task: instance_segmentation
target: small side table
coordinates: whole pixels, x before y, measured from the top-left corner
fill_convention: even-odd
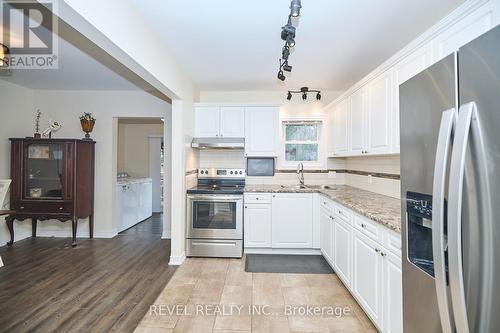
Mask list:
[[[7,245],[10,246],[13,244],[14,240],[14,232],[13,225],[14,219],[10,217],[17,212],[13,210],[0,210],[0,216],[4,215],[8,215],[6,218],[7,227],[8,227],[10,234],[11,238]]]

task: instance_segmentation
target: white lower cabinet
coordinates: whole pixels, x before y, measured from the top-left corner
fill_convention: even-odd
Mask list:
[[[355,229],[353,237],[353,273],[352,290],[356,297],[372,320],[381,328],[383,325],[383,304],[382,300],[383,290],[383,259],[380,254],[381,250],[377,243],[371,240],[356,230]]]
[[[337,217],[333,221],[333,242],[334,252],[333,267],[338,276],[340,277],[347,286],[351,286],[351,279],[352,243],[352,227]]]
[[[244,243],[245,247],[258,248],[270,248],[272,244],[271,236],[272,231],[271,228],[272,224],[271,204],[245,204],[244,217]]]
[[[334,241],[332,212],[327,209],[322,207],[320,214],[320,245],[322,253],[327,261],[333,266],[334,250]]]
[[[399,333],[403,331],[402,324],[402,281],[400,235],[376,223],[322,197],[321,214],[321,248],[323,254],[341,280],[381,332],[386,333]],[[330,210],[324,207],[333,207],[333,219],[329,214]],[[331,237],[331,253],[327,243]],[[327,221],[331,221],[331,231]]]
[[[384,301],[384,312],[385,316],[384,321],[385,323],[384,332],[391,333],[403,332],[402,311],[402,278],[401,259],[397,256],[390,252],[387,251],[384,262],[384,293],[383,297]]]
[[[313,248],[313,196],[312,194],[282,193],[273,194],[272,201],[272,248]]]

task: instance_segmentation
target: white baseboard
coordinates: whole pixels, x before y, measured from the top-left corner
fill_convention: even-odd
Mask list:
[[[169,265],[176,266],[178,266],[182,264],[186,258],[186,256],[184,252],[182,255],[178,256],[170,256],[170,260]]]
[[[321,250],[317,249],[283,249],[261,248],[245,248],[244,251],[245,254],[278,254],[301,255],[321,255]]]
[[[161,237],[161,239],[171,239],[171,238],[170,234],[166,233],[163,233]]]

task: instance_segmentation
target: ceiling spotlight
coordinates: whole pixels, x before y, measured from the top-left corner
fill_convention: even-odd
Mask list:
[[[293,37],[292,36],[288,36],[287,40],[286,41],[287,45],[290,47],[294,47],[295,45],[295,41]]]
[[[307,94],[305,91],[302,95],[302,98],[304,101],[307,100]]]
[[[287,100],[289,100],[289,102],[292,98],[292,93],[289,91],[287,95]]]
[[[288,61],[285,61],[284,65],[283,63],[283,69],[284,71],[291,72],[292,70],[292,65],[291,67],[288,63]]]
[[[292,0],[291,3],[290,8],[291,10],[291,14],[289,14],[293,17],[297,17],[300,16],[301,2],[300,0]]]
[[[316,96],[316,98],[318,101],[321,100],[321,94],[319,91]]]
[[[279,80],[284,81],[285,81],[286,77],[284,75],[283,71],[281,70],[279,71],[277,76]]]
[[[284,46],[286,47],[283,47],[282,55],[282,59],[286,61],[289,57],[290,53],[290,50],[288,46]]]
[[[282,27],[281,38],[281,39],[285,41],[287,40],[289,36],[295,37],[296,32],[296,28],[292,25],[290,19],[289,21],[286,25]]]

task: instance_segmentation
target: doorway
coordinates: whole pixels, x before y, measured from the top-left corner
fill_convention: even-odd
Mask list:
[[[163,119],[158,117],[150,117],[146,118],[118,118],[117,163],[117,182],[115,188],[116,212],[116,221],[117,231],[123,234],[150,232],[161,235],[163,230],[163,167],[162,150],[164,138],[164,128]]]

